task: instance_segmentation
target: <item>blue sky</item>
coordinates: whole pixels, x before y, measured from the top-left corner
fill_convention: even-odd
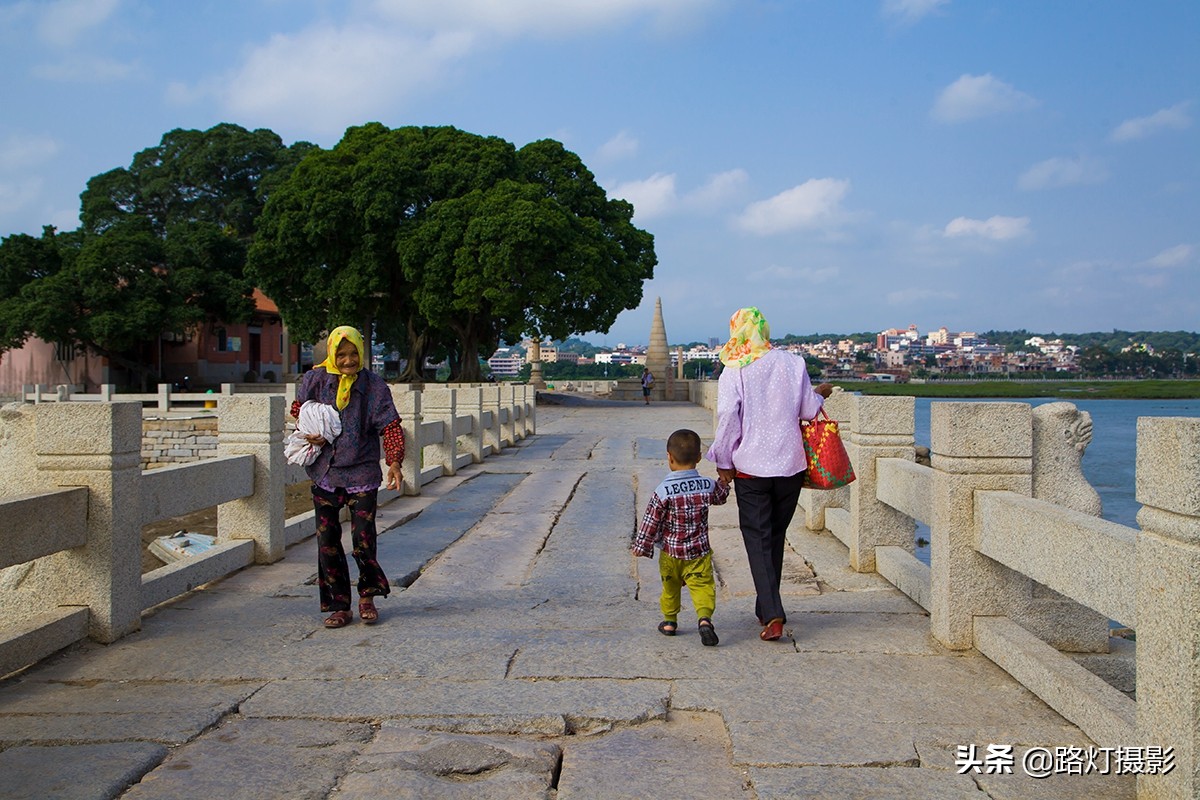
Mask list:
[[[597,344],[645,343],[658,296],[672,344],[725,336],[729,314],[741,305],[759,305],[776,335],[868,331],[894,327],[1055,331],[1200,329],[1200,4],[1193,0],[1130,2],[1083,0],[351,0],[75,0],[0,2],[0,235],[78,226],[78,196],[91,176],[124,165],[172,128],[204,128],[227,121],[331,148],[351,124],[450,125],[515,143],[554,137],[580,155],[609,193],[635,203],[635,223],[654,234],[659,264],[640,308],[622,314],[609,333],[584,336]]]

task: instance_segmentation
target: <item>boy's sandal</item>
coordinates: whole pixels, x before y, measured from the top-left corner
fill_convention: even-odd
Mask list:
[[[719,639],[716,633],[715,628],[710,618],[706,617],[698,619],[699,633],[702,644],[706,646],[715,646],[719,643]]]
[[[370,596],[360,598],[358,604],[359,615],[364,624],[373,624],[378,621],[379,615]]]
[[[678,627],[676,622],[667,620],[660,622],[657,629],[661,633],[667,636],[674,636]]]
[[[346,626],[351,623],[353,618],[350,611],[336,611],[324,620],[324,627],[329,628],[338,628]]]

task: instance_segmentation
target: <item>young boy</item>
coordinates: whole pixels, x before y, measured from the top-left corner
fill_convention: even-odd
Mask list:
[[[704,646],[716,646],[719,641],[711,617],[715,607],[715,585],[708,531],[708,509],[711,504],[724,504],[729,494],[729,483],[699,475],[696,466],[701,457],[701,442],[697,433],[681,428],[670,435],[667,444],[668,462],[671,472],[656,489],[648,504],[631,547],[636,556],[652,557],[655,545],[661,545],[659,565],[663,588],[660,603],[664,619],[657,628],[665,635],[675,636],[683,584],[687,586],[698,617],[699,635]]]

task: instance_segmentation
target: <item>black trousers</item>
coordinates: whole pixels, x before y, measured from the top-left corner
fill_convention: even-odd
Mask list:
[[[738,505],[740,527],[757,596],[755,607],[756,615],[762,623],[778,618],[787,620],[780,594],[786,531],[795,513],[802,484],[803,472],[788,477],[747,478],[739,477],[735,478],[735,492]]]

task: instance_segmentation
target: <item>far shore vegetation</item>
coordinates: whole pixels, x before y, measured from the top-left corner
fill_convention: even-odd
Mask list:
[[[1158,379],[1033,381],[993,379],[973,381],[938,381],[923,383],[890,383],[871,381],[833,381],[834,385],[849,391],[870,395],[904,396],[946,398],[1057,398],[1066,400],[1075,399],[1200,399],[1200,380],[1172,380]]]

